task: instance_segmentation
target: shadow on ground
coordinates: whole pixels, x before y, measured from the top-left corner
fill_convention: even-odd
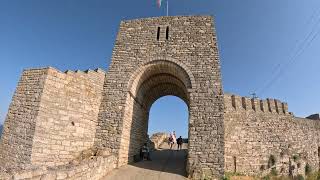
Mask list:
[[[187,144],[183,145],[184,149],[179,151],[173,150],[168,149],[168,144],[164,144],[160,147],[164,148],[156,151],[151,152],[151,161],[142,161],[123,166],[118,168],[111,172],[102,179],[105,180],[186,180],[186,174],[187,176],[186,170]]]
[[[187,149],[177,150],[172,150],[165,148],[154,151],[152,152],[151,153],[151,161],[144,160],[136,163],[130,164],[131,165],[140,168],[142,168],[156,171],[170,173],[180,175],[186,177],[187,175],[186,171],[186,167]]]

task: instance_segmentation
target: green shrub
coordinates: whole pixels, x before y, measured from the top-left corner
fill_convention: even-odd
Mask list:
[[[263,177],[262,180],[270,180],[270,176],[268,175],[267,175]]]
[[[306,180],[320,180],[320,172],[318,171],[319,172],[314,172],[309,174],[306,178]]]
[[[299,158],[299,156],[297,155],[293,155],[292,157],[295,163]]]
[[[241,173],[235,172],[225,172],[224,177],[221,179],[225,180],[229,180],[232,178],[230,177],[237,176],[241,176]]]
[[[276,159],[274,155],[270,155],[268,162],[268,168],[270,168],[275,165],[276,161]]]
[[[272,178],[272,180],[291,180],[293,179],[288,176],[280,176]]]
[[[304,177],[300,174],[298,174],[295,178],[294,176],[294,180],[304,180]]]
[[[305,167],[305,174],[308,175],[310,174],[312,170],[310,165],[307,163]]]
[[[278,174],[278,173],[275,167],[274,166],[271,170],[270,174],[273,176],[277,176]]]

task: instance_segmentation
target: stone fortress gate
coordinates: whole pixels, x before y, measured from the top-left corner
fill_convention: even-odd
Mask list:
[[[223,114],[223,96],[216,36],[211,16],[186,16],[184,17],[165,17],[130,20],[121,22],[112,56],[112,61],[108,72],[104,74],[101,70],[84,72],[69,72],[63,73],[51,68],[25,70],[15,93],[6,121],[0,151],[0,162],[9,167],[19,164],[29,164],[54,166],[67,163],[82,151],[90,147],[107,148],[117,156],[117,167],[133,161],[133,156],[139,153],[139,149],[147,139],[148,119],[150,107],[158,99],[163,96],[172,95],[179,97],[186,102],[189,108],[189,118],[188,173],[199,173],[203,172],[217,176],[221,176],[224,172],[224,137]]]
[[[138,154],[140,148],[147,140],[148,118],[151,105],[162,96],[171,95],[179,97],[187,103],[189,111],[189,137],[187,163],[187,171],[195,180],[204,177],[219,178],[226,172],[236,172],[252,175],[263,175],[275,170],[282,174],[304,174],[304,169],[308,165],[314,170],[319,169],[320,157],[319,117],[315,115],[308,119],[294,117],[288,110],[288,105],[274,99],[260,100],[229,94],[223,94],[216,36],[212,16],[178,16],[176,17],[161,17],[122,21],[113,50],[112,59],[108,72],[97,70],[61,72],[53,68],[32,69],[24,71],[16,90],[5,123],[0,148],[0,168],[14,169],[18,167],[33,166],[59,167],[70,163],[86,150],[94,148],[99,152],[107,151],[111,156],[98,159],[90,164],[81,164],[77,176],[95,179],[104,175],[105,171],[121,166],[133,161],[134,155]],[[76,177],[72,170],[67,175],[56,172],[57,177]],[[53,173],[46,170],[43,174]],[[273,163],[269,163],[271,158]]]
[[[106,146],[117,151],[119,160],[118,165],[126,164],[139,150],[146,140],[148,124],[148,118],[150,107],[158,98],[168,95],[178,96],[185,101],[189,108],[189,141],[188,158],[189,170],[201,171],[206,169],[217,175],[223,174],[223,155],[224,151],[223,140],[223,98],[221,84],[220,69],[216,39],[214,32],[212,17],[199,17],[165,17],[126,21],[121,23],[114,49],[112,61],[104,85],[103,97],[100,108],[95,142],[95,146]],[[213,145],[208,147],[208,143]],[[212,157],[209,161],[208,157]]]

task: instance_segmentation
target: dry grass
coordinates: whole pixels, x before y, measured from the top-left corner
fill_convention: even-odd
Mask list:
[[[231,179],[229,180],[256,180],[256,178],[255,177],[247,176],[233,176],[229,178]]]
[[[227,178],[225,179],[230,180],[302,180],[299,177],[291,178],[287,176],[269,176],[259,177],[247,176],[236,174],[228,173]],[[316,172],[312,173],[303,180],[320,180],[320,172]]]

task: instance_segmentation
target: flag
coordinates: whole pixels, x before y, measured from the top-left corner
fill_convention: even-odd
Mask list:
[[[157,4],[160,9],[162,1],[162,0],[157,0]]]

